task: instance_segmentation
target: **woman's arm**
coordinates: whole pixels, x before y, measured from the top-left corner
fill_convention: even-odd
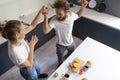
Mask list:
[[[25,30],[26,34],[33,30],[36,26],[40,19],[41,14],[44,7],[44,5],[39,11],[38,13],[32,22],[30,26],[29,26],[25,29],[26,31]]]
[[[38,41],[38,39],[36,35],[35,35],[33,36],[32,37],[32,38],[30,42],[28,42],[29,47],[30,51],[29,56],[28,54],[28,58],[29,59],[25,60],[26,61],[19,66],[23,67],[32,67],[33,65],[34,53],[34,47],[35,45]]]

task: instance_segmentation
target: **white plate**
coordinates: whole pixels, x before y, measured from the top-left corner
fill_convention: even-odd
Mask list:
[[[88,4],[89,8],[95,8],[97,3],[96,2],[95,0],[90,0]]]

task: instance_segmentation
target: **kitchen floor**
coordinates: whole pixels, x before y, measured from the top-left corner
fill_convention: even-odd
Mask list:
[[[38,62],[41,69],[41,72],[45,72],[48,73],[49,77],[57,68],[58,63],[57,60],[56,49],[55,45],[56,47],[55,41],[55,37],[54,37],[41,47],[36,50],[35,53],[35,57]],[[19,72],[19,69],[15,66],[13,67],[8,71],[2,75],[0,76],[0,80],[24,80],[21,76]],[[74,37],[74,40],[77,48],[77,46],[83,41],[81,39]],[[46,80],[48,79],[43,79]]]

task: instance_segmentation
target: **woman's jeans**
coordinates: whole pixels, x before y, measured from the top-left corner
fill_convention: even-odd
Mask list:
[[[20,68],[20,73],[23,77],[24,78],[26,79],[24,80],[38,80],[38,76],[40,73],[40,69],[36,60],[34,60],[34,63],[32,68],[28,68],[24,67],[25,68]]]

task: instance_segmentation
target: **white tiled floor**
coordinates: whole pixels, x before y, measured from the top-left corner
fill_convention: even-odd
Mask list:
[[[56,47],[55,41],[55,37],[53,38],[41,47],[36,50],[35,53],[35,57],[39,64],[41,69],[41,72],[45,72],[49,74],[49,75],[54,71],[56,70],[58,64],[57,61],[56,49],[55,45]],[[15,66],[13,67],[8,71],[1,76],[0,75],[0,80],[24,80],[21,76],[19,72],[19,69]],[[74,36],[74,40],[77,47],[82,41],[82,40],[75,37]]]

